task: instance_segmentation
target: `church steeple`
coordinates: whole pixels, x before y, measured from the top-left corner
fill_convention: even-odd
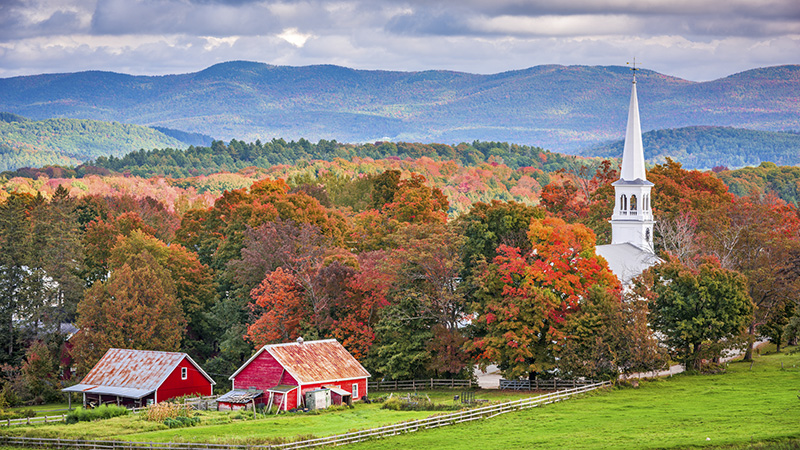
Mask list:
[[[646,180],[646,176],[644,160],[644,154],[638,104],[636,85],[636,79],[634,74],[631,93],[626,135],[623,154],[621,170],[621,179],[628,181],[641,180]]]
[[[653,217],[650,205],[650,193],[653,183],[647,181],[644,160],[644,151],[643,147],[636,86],[635,70],[639,70],[634,66],[634,72],[628,118],[627,129],[619,180],[612,184],[615,188],[615,206],[611,221],[612,229],[612,244],[620,244],[629,243],[649,252],[653,253]]]

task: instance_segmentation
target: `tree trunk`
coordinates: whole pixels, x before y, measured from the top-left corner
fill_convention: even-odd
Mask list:
[[[700,371],[702,366],[701,361],[701,348],[703,344],[699,343],[694,346],[691,365],[693,370]]]
[[[754,340],[755,328],[755,324],[751,323],[748,330],[748,342],[746,352],[744,357],[744,361],[752,361]]]

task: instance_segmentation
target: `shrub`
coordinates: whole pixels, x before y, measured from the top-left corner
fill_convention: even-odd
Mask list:
[[[12,419],[16,419],[36,416],[36,412],[32,409],[18,410],[10,410],[0,409],[0,420]]]
[[[66,416],[66,424],[71,424],[83,421],[90,421],[106,419],[129,414],[131,412],[126,408],[121,406],[111,405],[103,405],[92,409],[85,409],[80,406]]]
[[[193,417],[179,416],[175,418],[168,418],[164,420],[164,424],[170,428],[179,428],[193,426],[200,422],[200,417]]]
[[[175,419],[179,417],[188,417],[190,412],[190,408],[188,405],[169,402],[163,402],[148,406],[144,413],[145,420],[157,422],[164,422],[168,419]]]
[[[404,398],[402,397],[392,397],[383,402],[382,409],[388,409],[398,411],[435,411],[456,410],[460,408],[460,405],[440,404],[435,404],[427,396],[423,397],[416,395],[410,395]]]

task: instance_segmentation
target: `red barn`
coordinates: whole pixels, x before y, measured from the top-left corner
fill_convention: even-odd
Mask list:
[[[213,387],[216,383],[186,353],[121,349],[110,348],[79,384],[63,389],[62,392],[78,392],[83,394],[83,405],[90,403],[96,405],[107,403],[129,406],[141,406],[151,403],[155,403],[186,395],[197,395],[208,396],[213,395]]]
[[[305,392],[322,387],[332,388],[334,403],[346,402],[367,395],[367,378],[371,376],[356,359],[335,339],[304,342],[301,337],[297,342],[263,346],[230,377],[234,390],[241,389],[260,390],[267,394],[256,399],[257,403],[278,405],[281,410],[293,409],[303,405]]]

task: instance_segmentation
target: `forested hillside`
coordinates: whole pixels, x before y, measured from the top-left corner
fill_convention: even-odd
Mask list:
[[[644,133],[642,138],[647,161],[654,164],[664,163],[668,157],[688,168],[701,169],[710,169],[716,166],[735,168],[747,166],[758,166],[763,160],[780,165],[793,165],[800,164],[800,132],[773,132],[724,127],[708,127],[704,126],[650,131]],[[589,156],[620,158],[624,148],[624,139],[619,141],[599,147],[583,150],[581,154]]]
[[[655,242],[665,262],[637,284],[637,296],[629,298],[594,249],[598,243],[608,243],[608,221],[614,201],[612,184],[619,174],[608,161],[590,169],[573,168],[557,173],[490,162],[469,166],[425,157],[315,161],[188,178],[87,175],[81,178],[19,177],[2,180],[0,207],[0,347],[2,398],[9,403],[57,398],[59,385],[71,384],[69,366],[84,374],[109,346],[187,352],[221,383],[261,345],[297,339],[337,338],[378,378],[470,377],[473,364],[499,363],[506,377],[561,375],[612,378],[624,373],[662,368],[667,356],[649,326],[674,349],[672,358],[702,370],[702,359],[717,356],[722,342],[757,331],[777,341],[794,313],[800,280],[788,265],[800,247],[798,210],[773,196],[735,197],[712,172],[687,171],[673,161],[651,168],[647,177],[655,183],[653,208],[659,221]],[[694,299],[693,292],[680,289],[699,285],[718,290],[715,308],[693,308],[687,319],[658,304],[658,297]],[[688,346],[675,345],[687,335],[670,331],[696,326],[698,313],[703,323]],[[67,343],[58,326],[71,321],[83,330]],[[144,327],[141,317],[154,317]],[[725,239],[734,232],[741,240]],[[756,310],[749,298],[759,299]]]
[[[21,167],[40,167],[49,165],[75,166],[100,156],[121,155],[144,148],[186,148],[186,144],[159,131],[144,126],[82,119],[49,119],[38,121],[11,114],[5,114],[0,121],[0,170],[11,170]]]
[[[774,194],[785,201],[797,206],[800,201],[800,167],[794,166],[779,166],[770,162],[763,162],[757,167],[747,167],[735,170],[724,170],[716,169],[717,175],[729,188],[731,192],[739,196]]]
[[[268,142],[257,141],[250,143],[234,140],[227,144],[218,140],[208,147],[191,147],[185,150],[167,149],[142,150],[119,157],[100,157],[86,165],[107,169],[116,172],[125,172],[141,176],[164,175],[178,177],[217,173],[223,171],[236,171],[249,166],[267,168],[277,165],[303,164],[315,160],[332,161],[338,159],[366,158],[379,159],[416,159],[425,157],[440,161],[452,161],[467,166],[486,162],[504,164],[511,168],[530,167],[550,172],[580,164],[591,159],[554,153],[537,147],[524,146],[502,142],[485,142],[477,141],[455,145],[381,142],[362,144],[347,144],[322,140],[315,144],[303,139],[288,142],[282,139],[274,139]]]
[[[267,169],[251,167],[235,173],[217,173],[186,178],[141,177],[128,175],[98,174],[98,170],[78,177],[74,170],[58,168],[27,169],[5,174],[8,179],[0,184],[0,199],[14,192],[53,194],[58,184],[68,187],[75,196],[125,196],[157,198],[170,211],[183,212],[188,208],[208,206],[224,192],[247,187],[259,180],[280,178],[288,180],[291,185],[323,183],[326,187],[324,203],[355,209],[363,208],[366,200],[350,192],[353,183],[364,177],[373,176],[388,170],[401,170],[404,174],[417,173],[423,175],[431,185],[441,190],[449,199],[448,213],[454,217],[469,210],[472,204],[494,200],[515,201],[529,205],[537,205],[542,187],[550,183],[551,178],[560,175],[529,167],[513,169],[504,164],[486,163],[465,166],[453,161],[437,161],[427,157],[415,159],[392,158],[377,160],[371,158],[337,159],[333,161],[305,161],[292,165],[277,165]],[[569,170],[576,171],[585,164],[592,172],[598,161],[582,160],[571,161],[576,167]],[[79,172],[90,168],[80,167]]]
[[[219,64],[196,73],[154,77],[98,72],[41,75],[0,79],[0,109],[33,118],[70,117],[161,126],[214,136],[218,139],[270,140],[274,138],[368,142],[381,140],[453,143],[477,140],[514,142],[569,153],[593,144],[623,137],[630,93],[631,73],[626,67],[545,66],[487,75],[443,71],[403,72],[355,70],[336,66],[286,67],[239,61]],[[637,76],[642,123],[646,130],[698,126],[727,126],[764,130],[800,130],[800,94],[796,86],[800,77],[800,66],[783,66],[752,70],[714,81],[696,83],[641,69]]]

